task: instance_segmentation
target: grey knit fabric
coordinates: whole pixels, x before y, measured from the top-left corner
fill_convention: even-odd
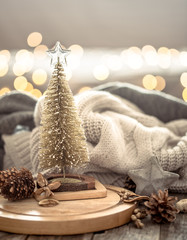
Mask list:
[[[116,82],[112,82],[110,83],[102,84],[97,87],[93,88],[93,90],[102,91],[107,91],[111,93],[119,96],[130,101],[131,102],[135,104],[147,114],[152,115],[164,122],[168,122],[173,120],[180,119],[184,118],[187,119],[187,103],[182,100],[171,95],[166,93],[154,90],[147,90],[143,88],[127,83]]]
[[[180,180],[173,184],[170,188],[174,191],[183,192],[187,192],[187,182],[186,175],[180,169],[186,169],[187,161],[187,120],[176,120],[167,124],[152,116],[143,113],[139,108],[128,101],[105,92],[91,91],[75,97],[79,107],[79,113],[82,118],[89,149],[90,161],[83,173],[94,175],[106,183],[111,183],[115,182],[121,186],[122,180],[121,175],[125,176],[129,170],[141,168],[149,163],[151,156],[156,156],[162,168],[166,171],[177,172],[180,176]],[[33,165],[38,167],[37,149],[39,141],[39,126],[32,131],[31,143],[31,152]],[[42,110],[43,99],[41,99],[37,107]],[[36,108],[35,113],[35,118],[42,114]]]
[[[15,130],[18,125],[21,125],[31,130],[34,128],[33,113],[37,101],[38,100],[30,95],[26,94],[17,91],[13,91],[11,92],[6,94],[0,97],[0,136],[3,134],[13,134]],[[0,169],[4,168],[3,167],[4,147],[4,143],[1,138],[0,141]]]
[[[123,180],[129,168],[136,168],[140,166],[144,166],[149,160],[150,155],[155,155],[158,159],[160,164],[164,170],[176,172],[180,175],[180,179],[170,187],[171,190],[179,192],[187,192],[187,164],[186,160],[187,152],[187,138],[186,134],[187,130],[186,113],[186,108],[187,104],[180,100],[169,95],[145,90],[141,88],[128,84],[117,83],[106,86],[100,86],[100,90],[104,90],[113,92],[119,96],[124,96],[120,98],[105,92],[96,92],[92,91],[81,94],[75,98],[79,108],[80,115],[83,121],[83,125],[85,130],[91,161],[84,173],[93,175],[103,183],[112,184],[123,186]],[[24,166],[30,168],[35,174],[39,169],[39,164],[37,159],[39,135],[39,127],[41,116],[42,104],[42,100],[39,100],[35,109],[34,116],[36,126],[33,130],[33,110],[37,100],[32,99],[30,103],[23,104],[23,110],[27,117],[17,112],[22,106],[21,101],[18,101],[18,107],[12,108],[7,104],[10,113],[6,112],[0,116],[0,123],[4,123],[2,119],[16,110],[19,120],[13,114],[13,127],[10,122],[10,129],[4,132],[6,136],[2,136],[6,146],[1,151],[7,150],[3,161],[7,161],[5,166],[18,165],[24,163]],[[22,135],[14,134],[15,128],[20,123],[32,130],[32,134],[30,131],[22,131]],[[6,96],[6,101],[13,101],[11,94]],[[131,100],[126,102],[125,98]],[[0,124],[0,129],[4,128]],[[1,110],[5,111],[3,106]],[[32,107],[28,107],[31,103]],[[31,115],[27,114],[29,111]]]

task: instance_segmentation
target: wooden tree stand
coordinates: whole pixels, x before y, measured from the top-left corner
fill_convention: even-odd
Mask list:
[[[53,207],[40,207],[34,198],[12,202],[8,201],[1,196],[0,197],[0,230],[10,232],[24,234],[51,235],[68,235],[79,234],[104,230],[120,226],[128,222],[135,207],[135,204],[128,204],[120,202],[120,196],[114,191],[110,190],[106,190],[107,196],[101,198],[77,200],[66,200],[62,201],[57,205]],[[92,191],[90,190],[86,190],[81,192]],[[68,194],[66,191],[64,194]],[[69,194],[72,194],[70,191]]]

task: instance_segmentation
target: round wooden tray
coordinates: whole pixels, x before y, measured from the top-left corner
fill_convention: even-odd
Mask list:
[[[34,199],[28,199],[15,202],[9,202],[0,195],[0,230],[9,232],[25,234],[50,235],[71,235],[104,230],[113,228],[129,222],[131,214],[135,207],[135,204],[129,204],[121,203],[119,195],[115,192],[107,189],[107,197],[96,199],[73,200],[67,201],[61,201],[59,205],[52,207],[40,207]]]

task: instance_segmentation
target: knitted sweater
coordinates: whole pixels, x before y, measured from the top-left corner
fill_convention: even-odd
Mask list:
[[[181,192],[187,192],[187,172],[186,149],[187,145],[186,142],[187,120],[182,120],[172,121],[165,124],[158,119],[152,116],[144,114],[141,110],[130,102],[105,92],[90,91],[75,97],[84,126],[90,154],[90,163],[84,171],[84,173],[93,175],[103,183],[114,184],[123,186],[124,177],[129,170],[141,167],[148,163],[150,156],[156,156],[164,170],[176,172],[180,175],[180,180],[170,187],[170,189]],[[30,168],[34,174],[39,170],[39,165],[37,156],[38,152],[39,133],[39,129],[42,107],[42,97],[38,102],[35,111],[35,128],[31,131],[23,131],[9,136],[5,135],[3,137],[5,144],[5,151],[6,153],[4,158],[5,166],[20,166],[23,162],[25,167]],[[141,99],[144,95],[141,88],[135,87],[129,84],[124,84],[125,91],[134,94],[136,101],[141,103]],[[169,115],[170,109],[175,109],[176,105],[180,116],[183,116],[184,109],[187,105],[181,101],[176,102],[173,98],[169,109],[165,108],[166,115]],[[164,107],[169,103],[170,95],[165,95],[161,92],[157,97],[157,101],[156,105],[158,106],[160,101]],[[149,91],[149,96],[146,95],[150,103],[152,94],[154,99],[156,93]],[[151,108],[154,113],[154,105],[148,104],[147,111]],[[145,107],[146,100],[142,103]],[[179,118],[176,112],[176,119]]]
[[[103,175],[106,181],[110,175],[110,182],[118,181],[122,186],[121,177],[127,174],[129,170],[141,168],[148,164],[151,157],[156,156],[161,166],[165,170],[175,172],[180,175],[180,180],[171,185],[170,189],[181,192],[187,192],[187,138],[186,134],[187,130],[187,120],[175,120],[165,124],[155,117],[144,114],[138,107],[126,100],[106,92],[88,91],[75,97],[76,102],[79,107],[79,113],[82,118],[89,149],[90,162],[82,173],[90,174],[102,179]],[[35,121],[38,126],[32,131],[31,140],[31,158],[35,172],[39,167],[38,159],[39,125],[43,101],[43,97],[38,103],[35,112]],[[81,169],[75,170],[80,173]]]
[[[3,168],[4,146],[4,142],[2,141],[1,136],[3,134],[12,134],[16,131],[15,130],[18,125],[21,125],[31,130],[34,128],[33,113],[37,101],[38,100],[30,95],[22,93],[18,91],[13,91],[11,92],[6,94],[0,97],[0,170],[4,169]],[[5,169],[7,167],[5,166],[4,166]]]

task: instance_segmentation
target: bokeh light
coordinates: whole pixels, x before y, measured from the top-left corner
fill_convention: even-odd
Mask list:
[[[186,89],[187,87],[187,72],[183,72],[185,73],[182,73],[180,77],[180,81],[183,87],[184,86]]]
[[[73,70],[77,69],[80,65],[80,58],[78,56],[71,54],[69,56],[68,54],[67,61],[67,65],[71,68],[69,69]]]
[[[16,76],[20,76],[24,74],[26,72],[26,68],[23,64],[22,66],[22,63],[16,63],[18,62],[14,63],[13,68],[13,72]]]
[[[122,67],[122,63],[121,58],[117,55],[110,55],[112,56],[108,56],[107,61],[107,66],[108,66],[110,70],[117,71],[121,69]]]
[[[156,50],[153,46],[149,45],[145,45],[142,49],[142,53],[144,57],[146,63],[149,65],[153,66],[157,65],[158,61],[158,56]]]
[[[75,45],[71,45],[69,48],[70,51],[71,49],[71,54],[75,55],[81,58],[82,57],[84,52],[83,48],[79,45],[78,44],[74,44]]]
[[[66,71],[66,80],[69,81],[72,77],[72,71],[68,68]]]
[[[47,55],[46,50],[47,52],[48,48],[46,45],[38,45],[34,50],[34,55],[38,58],[42,59],[46,57]]]
[[[107,67],[104,65],[99,65],[97,66],[93,69],[93,73],[94,77],[98,80],[102,80],[100,81],[107,79],[109,75],[109,71]]]
[[[161,68],[166,69],[170,67],[171,61],[171,56],[170,51],[169,49],[165,47],[162,47],[158,49],[158,64]]]
[[[165,87],[166,86],[166,82],[164,78],[160,76],[157,76],[155,77],[157,81],[157,86],[156,84],[155,90],[157,90],[162,91]]]
[[[20,69],[25,72],[29,72],[32,68],[34,64],[34,57],[33,53],[25,49],[23,49],[19,50],[16,54],[16,64],[19,65],[19,69]]]
[[[90,90],[91,88],[87,86],[85,86],[81,88],[78,92],[79,93],[80,93]]]
[[[7,87],[3,87],[5,88],[0,89],[0,95],[4,95],[6,93],[10,92],[10,89]]]
[[[183,66],[187,66],[187,52],[186,51],[182,51],[180,54],[180,61]]]
[[[156,88],[157,84],[157,80],[153,75],[149,74],[147,75],[145,75],[142,81],[144,88],[149,89],[147,90],[152,90]]]
[[[29,82],[27,82],[27,85],[25,89],[24,90],[28,92],[31,92],[29,91],[33,90],[33,85]]]
[[[2,50],[1,52],[0,50],[0,55],[3,56],[5,56],[6,58],[7,63],[10,59],[11,55],[9,51],[10,50]]]
[[[132,47],[126,50],[122,51],[121,56],[125,64],[126,64],[132,69],[137,70],[135,69],[139,69],[141,68],[143,64],[143,60],[141,54],[141,50],[139,48],[135,47]]]
[[[47,74],[45,70],[41,69],[37,69],[33,72],[32,77],[32,79],[35,84],[37,85],[41,85],[45,83],[47,79]]]
[[[187,101],[187,88],[184,88],[184,89],[182,93],[182,98],[183,96],[184,101]]]
[[[8,64],[5,64],[0,62],[0,77],[2,77],[6,75],[8,71],[9,67],[8,68]]]
[[[27,86],[27,80],[24,76],[21,76],[17,77],[14,81],[14,88],[17,90],[25,90]]]
[[[34,32],[30,33],[27,39],[27,42],[30,47],[35,47],[39,45],[42,41],[42,34],[38,32]]]
[[[34,89],[30,91],[31,94],[37,98],[40,98],[42,95],[41,91],[38,89]]]

